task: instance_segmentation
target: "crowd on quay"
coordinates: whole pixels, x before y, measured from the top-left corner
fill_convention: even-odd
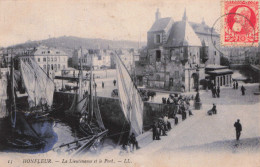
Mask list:
[[[168,105],[168,109],[164,115],[162,116],[157,120],[153,122],[152,128],[153,136],[153,140],[160,140],[160,136],[167,136],[167,132],[171,130],[172,128],[172,126],[169,120],[169,118],[175,119],[174,120],[174,125],[177,125],[179,120],[176,114],[180,114],[182,116],[182,120],[184,120],[187,118],[187,114],[189,114],[189,116],[193,115],[191,110],[190,107],[190,100],[193,98],[187,96],[175,94],[170,94],[168,98],[162,98],[162,103]]]

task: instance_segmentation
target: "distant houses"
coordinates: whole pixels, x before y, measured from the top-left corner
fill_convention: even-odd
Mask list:
[[[75,50],[74,50],[72,58],[72,67],[76,69],[80,69],[82,67],[83,70],[90,70],[91,66],[94,70],[107,69],[112,68],[116,68],[116,66],[114,56],[117,55],[119,56],[127,68],[130,72],[133,71],[134,63],[134,53],[135,55],[134,49],[119,49],[115,50],[109,49],[84,49],[80,48]]]

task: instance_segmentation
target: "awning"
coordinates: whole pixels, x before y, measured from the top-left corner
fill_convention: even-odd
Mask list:
[[[233,71],[228,69],[222,69],[218,70],[210,71],[206,72],[206,74],[215,75],[222,75],[229,74],[233,74]]]

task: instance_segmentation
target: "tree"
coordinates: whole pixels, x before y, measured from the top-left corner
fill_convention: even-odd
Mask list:
[[[227,66],[231,65],[230,64],[230,63],[227,57],[223,56],[221,56],[220,59],[220,65]]]

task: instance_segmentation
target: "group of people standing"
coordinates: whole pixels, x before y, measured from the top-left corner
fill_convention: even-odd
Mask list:
[[[217,86],[213,86],[211,90],[212,92],[212,97],[215,98],[217,97],[218,99],[220,96],[220,86],[215,87]]]
[[[160,136],[167,136],[166,132],[168,132],[171,128],[171,124],[168,120],[168,116],[166,115],[163,117],[159,118],[159,120],[158,121],[154,121],[153,126],[152,124],[153,136],[153,140],[160,140]]]
[[[178,121],[178,117],[175,115],[179,114],[182,116],[182,120],[184,120],[187,118],[187,114],[191,115],[189,116],[193,115],[191,110],[190,109],[190,102],[191,98],[190,97],[177,94],[172,95],[171,93],[168,98],[163,97],[162,99],[162,103],[164,104],[168,104],[168,109],[164,116],[160,117],[157,122],[155,120],[152,126],[153,134],[153,140],[160,140],[160,136],[167,136],[167,132],[172,128],[171,124],[168,119],[169,118],[175,119],[174,120],[174,124],[177,125],[179,120]]]

